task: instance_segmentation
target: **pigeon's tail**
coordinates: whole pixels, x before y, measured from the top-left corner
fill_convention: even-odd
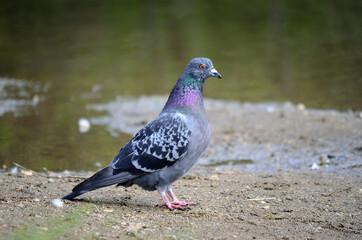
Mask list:
[[[72,192],[61,199],[65,199],[70,200],[87,192],[95,190],[104,187],[112,185],[121,183],[121,184],[126,182],[139,176],[140,175],[135,175],[130,173],[130,172],[118,170],[119,169],[113,169],[112,167],[108,166],[107,167],[101,170],[96,173],[91,177],[85,180],[73,188]]]
[[[71,193],[67,195],[62,197],[62,199],[70,200],[74,198],[87,192],[89,191],[84,191],[86,192],[71,192]]]

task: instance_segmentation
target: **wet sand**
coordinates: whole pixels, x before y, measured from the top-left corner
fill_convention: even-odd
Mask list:
[[[266,174],[241,171],[217,170],[213,168],[205,168],[198,166],[191,173],[175,183],[174,190],[182,200],[195,201],[200,204],[185,211],[176,210],[174,211],[154,206],[162,201],[156,192],[147,192],[138,187],[124,188],[109,187],[82,195],[78,201],[66,201],[63,207],[55,207],[49,202],[53,199],[61,197],[80,181],[74,178],[33,176],[13,176],[6,173],[0,174],[2,194],[0,200],[0,234],[8,239],[121,239],[127,238],[146,239],[360,239],[362,231],[361,200],[362,188],[361,179],[345,175],[341,176],[319,172],[307,173],[290,172]]]
[[[187,175],[174,184],[174,190],[180,199],[201,203],[185,211],[171,210],[154,206],[162,201],[157,192],[147,192],[135,186],[128,188],[107,187],[81,196],[78,201],[66,201],[63,207],[55,207],[50,201],[69,192],[81,179],[66,176],[68,175],[84,177],[93,174],[76,172],[64,173],[32,173],[27,171],[13,175],[7,171],[0,172],[0,235],[8,239],[121,239],[127,238],[140,239],[360,239],[362,231],[362,182],[361,178],[362,122],[359,113],[343,113],[335,111],[310,110],[301,105],[297,106],[285,103],[244,104],[207,100],[205,104],[213,130],[212,142],[199,164]],[[136,129],[143,123],[152,119],[155,109],[145,108],[134,119],[123,119],[124,126],[117,125],[112,129],[112,123],[120,122],[119,118],[128,108],[130,117],[134,106],[120,107],[120,101],[106,105],[98,106],[100,111],[110,110],[109,116],[103,117],[103,124],[110,126],[109,130]],[[163,99],[151,101],[147,97],[144,101],[150,102],[156,106]],[[96,124],[97,119],[93,119],[91,123]],[[143,104],[140,99],[135,103]],[[112,111],[113,107],[120,110]]]

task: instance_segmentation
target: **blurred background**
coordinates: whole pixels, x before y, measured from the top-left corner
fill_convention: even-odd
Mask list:
[[[346,110],[362,110],[362,1],[356,0],[339,1],[335,0],[307,1],[288,0],[224,1],[130,1],[10,0],[1,0],[0,5],[0,164],[9,167],[15,162],[36,170],[46,169],[57,171],[66,169],[77,170],[94,170],[108,163],[114,156],[119,148],[131,137],[126,133],[112,138],[103,127],[95,127],[85,135],[78,131],[78,119],[92,115],[85,108],[86,104],[107,102],[123,95],[167,95],[190,59],[201,56],[210,58],[224,78],[206,82],[204,95],[208,98],[255,102],[272,101],[287,101],[304,104],[309,108]]]

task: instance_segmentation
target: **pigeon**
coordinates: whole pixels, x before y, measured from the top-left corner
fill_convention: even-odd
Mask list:
[[[78,196],[97,189],[112,185],[128,187],[135,184],[149,191],[157,190],[164,202],[161,206],[165,206],[171,210],[178,209],[185,210],[190,205],[196,205],[197,203],[178,200],[172,189],[172,184],[188,172],[196,163],[208,146],[211,135],[210,126],[203,103],[203,89],[205,81],[208,77],[223,78],[214,67],[211,59],[199,57],[191,60],[173,88],[165,105],[160,114],[153,120],[135,134],[131,140],[122,147],[110,164],[73,188],[71,193],[62,198],[69,201]],[[171,198],[170,202],[166,194]]]

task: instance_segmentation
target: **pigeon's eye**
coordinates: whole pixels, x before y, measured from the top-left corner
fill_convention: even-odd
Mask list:
[[[203,64],[200,64],[199,67],[200,69],[204,69],[205,68]]]

